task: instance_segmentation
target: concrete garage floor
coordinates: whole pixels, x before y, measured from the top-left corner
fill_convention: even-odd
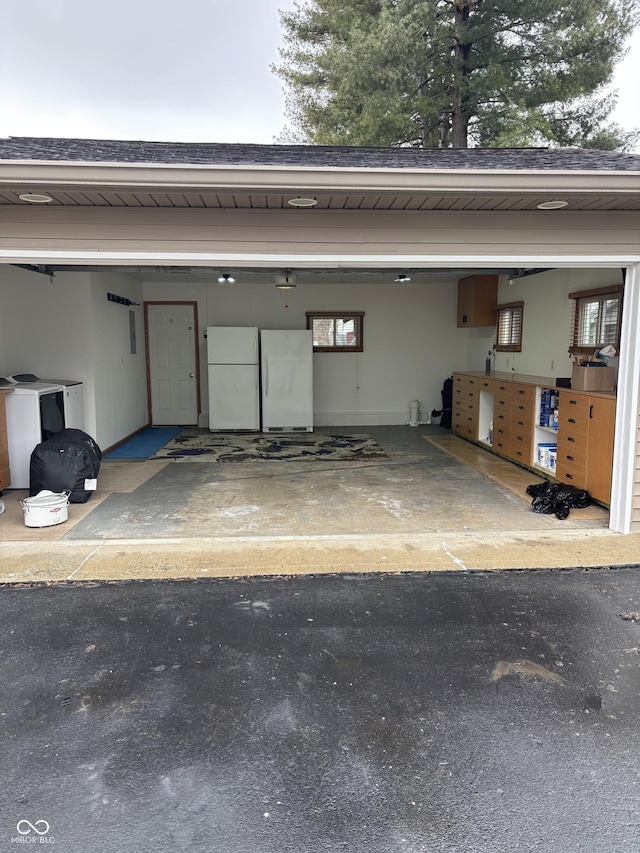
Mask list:
[[[85,504],[71,504],[67,523],[43,529],[25,528],[19,498],[27,493],[9,490],[5,493],[6,513],[1,517],[0,582],[171,577],[193,577],[349,571],[412,571],[626,565],[637,564],[640,551],[637,535],[623,536],[608,531],[608,511],[598,506],[573,511],[566,521],[533,513],[525,488],[539,478],[464,441],[438,427],[403,427],[335,428],[326,432],[367,432],[387,452],[387,458],[353,462],[331,462],[314,458],[301,461],[232,463],[104,461],[98,482],[98,492]]]
[[[226,853],[432,853],[513,853],[519,851],[578,853],[636,853],[640,848],[638,815],[640,728],[639,662],[640,628],[629,612],[640,609],[640,574],[631,568],[610,571],[419,574],[131,582],[0,589],[0,727],[3,783],[0,787],[0,850],[9,852],[21,842],[52,843],[65,853],[219,851]]]

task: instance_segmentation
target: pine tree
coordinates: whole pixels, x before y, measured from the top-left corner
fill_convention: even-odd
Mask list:
[[[319,144],[436,147],[559,145],[614,149],[632,146],[638,134],[623,132],[607,120],[616,102],[608,90],[616,62],[624,55],[624,44],[640,17],[640,0],[348,0],[307,0],[281,16],[285,34],[281,65],[273,69],[285,82],[288,114],[293,127],[289,139]]]

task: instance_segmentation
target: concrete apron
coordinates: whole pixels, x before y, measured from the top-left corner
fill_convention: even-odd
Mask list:
[[[0,547],[0,583],[14,583],[137,579],[227,577],[379,572],[385,573],[628,566],[637,565],[640,546],[637,535],[621,536],[605,530],[572,530],[545,534],[526,532],[493,533],[490,537],[477,533],[424,534],[408,537],[389,535],[382,536],[255,537],[246,540],[225,538],[165,540],[113,540],[106,542],[86,541],[4,543]]]
[[[53,528],[27,530],[11,505],[0,522],[6,533],[0,546],[0,583],[16,583],[76,581],[379,572],[424,572],[619,566],[636,565],[640,560],[640,534],[624,536],[608,531],[603,509],[576,511],[565,521],[532,513],[522,484],[537,479],[527,472],[520,483],[507,482],[516,468],[505,461],[506,480],[497,468],[481,474],[476,463],[464,464],[430,445],[413,430],[368,429],[390,454],[382,463],[324,467],[318,462],[209,467],[194,463],[105,465],[101,474],[101,491],[86,505],[72,505],[69,512],[79,520]],[[125,488],[123,471],[131,480]],[[237,511],[250,505],[252,513]]]

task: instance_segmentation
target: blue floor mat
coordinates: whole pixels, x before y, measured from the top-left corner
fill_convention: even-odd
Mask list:
[[[173,426],[169,427],[151,427],[136,435],[104,456],[105,459],[147,459],[152,456],[166,444],[183,430],[183,426]]]

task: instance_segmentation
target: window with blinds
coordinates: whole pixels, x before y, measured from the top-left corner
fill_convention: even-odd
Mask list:
[[[496,331],[494,349],[500,352],[520,352],[522,348],[523,310],[525,302],[516,302],[496,306]]]
[[[315,352],[363,352],[363,312],[333,313],[307,312],[307,328],[312,330],[313,336],[313,348]]]
[[[569,298],[574,300],[574,305],[569,352],[575,354],[593,354],[606,345],[613,345],[619,353],[623,290],[621,285],[592,290],[570,293]]]

